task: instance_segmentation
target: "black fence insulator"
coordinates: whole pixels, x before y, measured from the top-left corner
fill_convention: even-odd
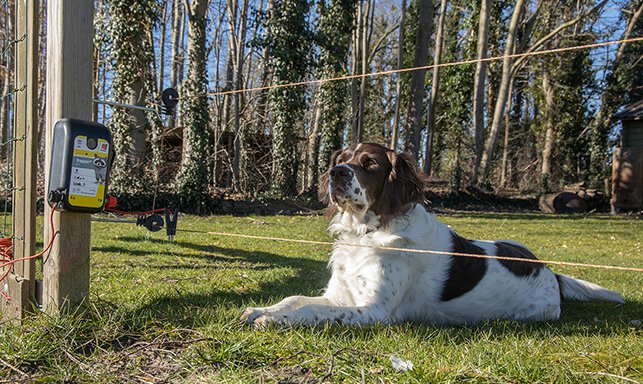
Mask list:
[[[175,110],[179,100],[179,95],[177,91],[173,88],[166,88],[162,93],[161,98],[162,104],[161,109],[161,113],[169,116],[174,114]]]
[[[161,230],[164,225],[164,220],[162,216],[158,214],[154,214],[147,216],[141,216],[137,218],[136,226],[142,226],[152,232],[156,232]]]

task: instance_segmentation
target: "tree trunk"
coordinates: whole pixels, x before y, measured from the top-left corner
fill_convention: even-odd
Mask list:
[[[183,204],[191,207],[199,213],[207,193],[208,183],[208,162],[203,160],[209,158],[209,115],[207,98],[205,96],[207,89],[206,56],[206,31],[208,0],[192,0],[189,4],[186,0],[186,11],[188,15],[188,72],[184,88],[185,97],[182,103],[183,118],[185,122],[185,126],[183,130],[183,148],[181,168],[177,175],[176,192],[183,199]]]
[[[253,61],[255,54],[254,52],[255,48],[255,44],[250,44],[248,48],[247,58],[247,63],[246,67],[247,69],[245,77],[245,87],[248,88],[252,87],[253,73],[257,69],[253,67]],[[259,18],[255,18],[254,23],[249,41],[254,42],[259,34],[259,28],[263,27],[261,20]],[[263,11],[265,0],[259,0],[258,10],[256,9],[257,14],[263,14],[264,10]]]
[[[309,191],[313,192],[316,188],[316,180],[318,176],[319,162],[318,163],[320,146],[320,125],[322,114],[322,107],[319,102],[313,104],[313,116],[311,132],[308,137],[307,146],[306,176],[302,188],[303,191]]]
[[[149,39],[150,33],[150,24],[154,17],[155,8],[152,2],[141,2],[138,7],[133,7],[134,0],[122,1],[108,0],[110,15],[109,20],[112,42],[111,52],[115,74],[111,83],[114,96],[117,102],[143,106],[147,104],[149,95],[156,87],[152,79],[152,64],[154,57]],[[115,158],[111,174],[110,187],[116,193],[142,193],[150,182],[146,179],[150,174],[146,165],[146,141],[147,131],[154,122],[150,120],[144,111],[130,108],[115,107],[110,122],[114,144]]]
[[[278,197],[293,196],[297,193],[300,158],[298,150],[298,138],[303,126],[302,121],[305,105],[305,90],[301,87],[284,87],[270,89],[270,98],[272,106],[272,115],[274,119],[272,125],[273,150],[272,191]],[[310,42],[309,40],[310,32],[308,28],[309,2],[305,0],[284,0],[276,3],[268,21],[271,28],[272,38],[269,44],[272,51],[270,64],[276,84],[285,84],[300,81],[304,79],[309,69]]]
[[[439,95],[440,85],[440,69],[439,65],[441,62],[442,49],[444,37],[444,27],[446,16],[446,12],[447,0],[441,0],[440,13],[435,39],[435,45],[433,65],[434,65],[433,71],[431,93],[427,109],[427,138],[425,150],[423,173],[428,176],[431,174],[432,143],[435,126],[435,109]]]
[[[368,54],[370,42],[369,33],[369,23],[372,23],[372,15],[375,4],[370,0],[366,0],[366,6],[364,11],[362,35],[361,40],[361,72],[364,76],[368,71],[368,62],[369,54]],[[363,142],[365,118],[364,120],[366,96],[367,77],[363,76],[360,80],[359,105],[358,122],[356,138],[356,142]]]
[[[473,105],[474,145],[474,154],[475,158],[474,173],[479,167],[483,149],[485,128],[484,107],[485,86],[487,73],[487,62],[483,60],[488,56],[489,24],[490,17],[489,4],[489,0],[481,0],[481,8],[479,17],[478,36],[477,43],[476,68],[474,78]]]
[[[347,64],[352,34],[356,28],[355,19],[358,0],[333,0],[329,5],[324,1],[319,1],[320,14],[319,29],[325,38],[320,45],[320,59],[321,65],[318,77],[323,78],[331,78],[347,75]],[[319,116],[315,115],[314,123],[318,124],[319,135],[317,139],[319,143],[318,154],[314,162],[318,166],[312,178],[312,184],[309,190],[313,193],[317,191],[317,176],[324,173],[327,169],[333,152],[341,147],[346,127],[351,125],[350,115],[347,108],[347,81],[333,81],[320,84],[317,96],[317,105]],[[319,117],[319,121],[315,120]]]
[[[212,155],[210,159],[210,178],[209,183],[211,187],[219,187],[221,165],[220,156],[220,144],[224,127],[224,104],[221,100],[225,97],[215,97],[212,101],[212,132],[213,136]],[[223,31],[229,29],[224,27],[224,23],[227,13],[220,11],[216,26],[213,24],[214,32],[214,37],[212,41],[212,58],[213,62],[217,63],[221,62],[222,51]],[[215,92],[221,92],[221,70],[219,64],[214,66],[214,88]]]
[[[157,90],[157,94],[161,94],[162,90],[164,89],[165,67],[165,48],[166,36],[167,22],[166,24],[167,17],[168,3],[164,1],[161,14],[161,27],[159,45],[159,69]]]
[[[255,129],[256,132],[263,133],[263,132],[268,120],[266,111],[267,109],[267,99],[268,91],[263,90],[259,92],[256,103],[257,107],[257,119]],[[267,47],[263,49],[261,68],[260,83],[260,87],[267,87],[271,82],[271,74],[270,67],[268,64],[270,60],[270,49]],[[267,0],[266,14],[270,15],[274,7],[274,0]],[[267,25],[265,34],[268,40],[271,38],[271,34],[270,25]]]
[[[390,147],[394,150],[398,147],[398,138],[400,126],[401,89],[402,74],[399,72],[396,75],[396,79],[395,96],[396,100],[393,125],[392,129]],[[403,68],[404,38],[404,34],[407,0],[402,0],[401,13],[399,27],[398,43],[397,62],[397,67],[398,71]]]
[[[93,84],[93,96],[95,99],[99,99],[100,83],[100,77],[101,69],[103,65],[102,60],[102,48],[97,38],[99,36],[96,30],[95,31],[93,46],[93,63],[94,67]],[[92,103],[92,121],[98,121],[99,103]],[[96,12],[103,12],[103,5],[101,0],[98,0],[95,6],[96,8]]]
[[[501,171],[500,184],[501,188],[506,187],[506,173],[508,164],[509,150],[510,141],[511,121],[511,114],[508,112],[511,110],[512,106],[513,95],[515,83],[515,79],[513,76],[510,81],[510,85],[508,93],[508,99],[507,112],[505,115],[504,121],[505,129],[504,134],[503,151],[501,167]]]
[[[172,38],[171,36],[172,44],[172,57],[170,63],[170,84],[173,89],[178,89],[179,81],[179,72],[183,66],[181,64],[183,60],[182,54],[180,57],[180,47],[183,19],[183,14],[181,0],[172,0]],[[177,120],[175,115],[171,115],[169,121],[169,126],[174,128],[177,124]]]
[[[148,124],[145,111],[134,109],[129,109],[128,112],[132,119],[131,136],[133,140],[133,144],[131,148],[132,152],[130,153],[134,156],[136,167],[143,167],[146,160],[146,131]],[[137,79],[135,82],[131,83],[129,91],[129,99],[126,103],[139,106],[146,106],[147,93],[143,79]]]
[[[239,190],[240,186],[240,166],[242,153],[241,149],[244,142],[243,133],[240,122],[242,93],[234,93],[234,108],[235,112],[234,121],[234,143],[233,166],[233,186],[235,190]],[[239,29],[238,38],[235,39],[236,46],[235,71],[236,78],[235,83],[236,90],[243,88],[243,71],[245,51],[245,45],[247,26],[247,20],[248,0],[242,0],[241,11],[239,22]]]
[[[421,127],[422,107],[424,95],[426,69],[412,71],[411,79],[409,108],[408,108],[406,128],[406,149],[410,151],[415,161],[417,161],[419,152],[421,135]],[[419,0],[418,28],[416,34],[415,54],[413,64],[414,67],[426,66],[428,61],[429,49],[428,50],[431,32],[433,15],[433,7],[432,0]]]
[[[553,147],[555,139],[554,107],[554,91],[550,75],[547,69],[544,70],[542,88],[545,101],[544,105],[545,109],[544,114],[544,123],[546,131],[542,155],[541,178],[541,186],[542,192],[550,192],[550,181],[552,166],[552,159]]]
[[[235,73],[236,51],[237,47],[236,40],[237,31],[236,26],[238,4],[238,0],[231,0],[227,2],[228,14],[228,48],[226,62],[226,73],[224,87],[224,91],[228,91],[233,90],[235,82]],[[223,132],[231,133],[235,132],[233,125],[234,124],[235,102],[235,98],[236,94],[225,94],[223,97]],[[228,161],[233,160],[234,154],[227,153],[223,160],[224,164],[225,181],[223,185],[227,188],[233,187],[233,165]],[[234,152],[234,136],[227,135],[227,141],[224,145],[226,149],[232,146]]]
[[[363,33],[362,31],[365,27],[364,20],[364,0],[360,0],[358,3],[357,12],[357,19],[356,23],[357,27],[354,32],[353,41],[352,70],[351,75],[358,75],[358,63],[360,59],[360,54],[361,50]],[[350,142],[354,143],[358,142],[359,122],[359,109],[360,101],[358,91],[358,78],[354,77],[351,80],[350,94],[351,92],[351,115],[352,113]]]
[[[511,129],[520,123],[522,109],[523,107],[523,89],[517,86],[517,81],[513,75],[510,83],[511,87],[509,93],[509,99],[510,101],[507,110],[512,110],[514,112],[505,114],[505,132],[502,161],[501,170],[501,179],[500,184],[501,188],[506,188],[509,182],[511,165],[509,158],[509,153],[511,149]],[[518,116],[518,122],[514,121]]]
[[[499,131],[506,105],[511,74],[512,64],[512,58],[509,56],[514,53],[514,49],[516,33],[524,2],[523,0],[517,0],[515,6],[511,19],[509,30],[507,36],[507,40],[504,55],[500,85],[496,101],[492,123],[489,136],[485,142],[480,168],[482,169],[482,182],[486,183],[488,180]],[[474,179],[478,184],[481,180],[475,174]]]

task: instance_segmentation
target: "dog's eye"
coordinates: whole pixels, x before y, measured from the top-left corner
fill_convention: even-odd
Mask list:
[[[377,161],[371,158],[364,160],[363,167],[366,168],[372,168],[377,166],[378,165]]]

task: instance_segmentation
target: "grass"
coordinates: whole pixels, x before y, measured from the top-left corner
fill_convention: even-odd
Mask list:
[[[147,237],[145,230],[132,224],[92,223],[91,302],[82,316],[51,316],[39,312],[18,326],[6,323],[0,327],[0,382],[172,382],[235,383],[258,382],[302,383],[320,382],[511,383],[626,383],[643,381],[643,328],[630,322],[643,318],[642,273],[555,266],[555,271],[586,279],[624,293],[627,304],[565,302],[561,321],[538,324],[528,324],[500,321],[465,327],[443,327],[408,323],[391,326],[350,327],[334,325],[256,331],[237,322],[244,307],[271,304],[290,294],[320,294],[329,275],[326,268],[329,246],[251,240],[205,234],[210,231],[329,241],[323,217],[187,217],[179,219],[179,232],[174,243],[165,242],[163,231]],[[643,222],[635,219],[591,216],[552,216],[521,214],[459,214],[440,218],[466,237],[485,239],[511,238],[529,245],[541,259],[641,267]],[[392,367],[391,355],[412,362],[415,369],[399,373]]]

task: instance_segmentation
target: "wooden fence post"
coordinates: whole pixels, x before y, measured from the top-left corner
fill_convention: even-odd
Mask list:
[[[47,2],[47,74],[46,127],[46,186],[49,181],[49,168],[53,127],[60,118],[76,118],[84,120],[92,120],[92,97],[93,69],[92,54],[94,30],[93,25],[94,0],[58,0]],[[69,212],[55,212],[54,217],[54,227],[58,234],[50,253],[43,259],[43,309],[48,312],[73,312],[88,301],[89,295],[89,264],[91,225],[90,214]],[[50,209],[45,203],[45,245],[49,242],[50,230],[48,222]]]
[[[38,0],[18,0],[15,4],[16,17],[15,24],[15,66],[16,72],[14,89],[21,90],[15,93],[14,106],[14,117],[13,180],[12,217],[13,243],[12,253],[14,260],[33,255],[35,251],[36,221],[37,128],[38,124],[37,104],[38,84]],[[16,263],[5,268],[11,268],[12,272],[7,276],[2,288],[10,299],[0,301],[0,316],[2,312],[9,320],[22,319],[27,311],[31,309],[35,296],[35,260],[29,260]]]

